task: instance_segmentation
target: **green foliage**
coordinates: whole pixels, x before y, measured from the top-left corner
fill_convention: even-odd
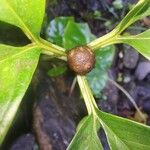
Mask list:
[[[33,74],[36,68],[39,58],[41,52],[39,48],[33,44],[23,47],[13,47],[5,45],[0,44],[0,113],[1,111],[0,120],[0,142],[1,144],[10,126],[18,108],[24,94],[25,93],[30,82]],[[0,20],[16,26],[20,28],[32,39],[38,38],[44,14],[45,2],[44,0],[39,0],[35,1],[25,0],[21,1],[17,0],[13,1],[1,0],[0,3]],[[37,14],[38,11],[38,16]]]
[[[100,127],[98,124],[101,124],[106,134],[110,148],[112,150],[138,150],[149,150],[150,148],[150,137],[149,139],[150,133],[150,127],[145,126],[135,122],[119,117],[100,111],[96,108],[96,113],[93,115],[89,115],[86,119],[85,117],[82,123],[78,129],[76,134],[67,150],[74,150],[78,149],[79,150],[101,150],[103,149],[97,134],[97,132]]]
[[[77,46],[84,45],[88,43],[93,39],[95,38],[94,34],[93,36],[90,29],[87,23],[81,23],[69,22],[67,25],[66,30],[65,28],[64,41],[64,46],[66,49],[70,49]]]
[[[46,31],[46,39],[51,42],[60,46],[63,46],[63,43],[64,31],[69,21],[74,21],[74,18],[72,17],[56,17],[55,19],[50,22]]]
[[[87,24],[85,23],[75,23],[73,17],[63,17],[53,20],[50,24],[48,31],[47,37],[53,44],[40,38],[40,31],[44,15],[45,5],[45,0],[38,0],[34,1],[28,0],[0,0],[0,21],[19,27],[31,41],[31,44],[21,47],[16,47],[0,44],[0,113],[1,111],[0,120],[0,144],[2,143],[11,124],[21,101],[30,83],[32,77],[37,65],[39,58],[41,52],[61,59],[66,60],[67,50],[80,45],[86,44],[94,50],[97,49],[95,52],[96,56],[96,64],[94,69],[87,76],[76,76],[89,114],[81,123],[76,134],[68,148],[70,150],[78,149],[79,150],[94,150],[103,149],[99,139],[98,140],[97,132],[100,127],[104,129],[111,150],[116,150],[120,149],[127,150],[131,149],[146,150],[150,150],[150,127],[139,124],[129,120],[105,113],[99,110],[95,101],[91,90],[88,84],[88,80],[94,93],[98,97],[98,91],[100,91],[104,85],[107,79],[107,71],[112,62],[115,49],[114,46],[105,47],[115,43],[125,43],[131,45],[147,58],[150,59],[149,43],[150,29],[138,35],[124,36],[120,35],[126,28],[136,21],[146,16],[150,15],[150,0],[140,0],[113,31],[102,37],[97,39],[91,32]],[[61,75],[66,69],[59,67],[52,69],[47,73],[51,76]],[[57,45],[63,46],[61,48]]]
[[[109,144],[110,148],[113,150],[120,150],[118,149],[125,150],[145,150],[149,150],[150,148],[150,127],[131,121],[130,120],[119,117],[109,114],[103,112],[98,110],[96,110],[99,122],[100,122],[106,134]]]
[[[150,47],[148,43],[150,43],[150,29],[140,34],[132,36],[122,36],[119,38],[117,39],[121,40],[122,43],[125,43],[131,45],[133,47],[140,53],[148,59],[150,60]]]
[[[30,82],[35,69],[37,65],[40,53],[40,49],[38,47],[31,45],[25,47],[19,48],[4,45],[0,44],[0,95],[0,113],[1,111],[0,119],[0,143],[1,143],[14,117],[22,98]]]
[[[103,149],[99,139],[97,135],[97,130],[99,126],[98,126],[96,121],[93,115],[91,115],[85,118],[84,119],[81,123],[80,127],[79,127],[77,132],[72,141],[70,144],[70,146],[66,149],[69,150],[101,150]]]
[[[101,92],[105,86],[107,81],[108,81],[108,77],[107,72],[108,70],[111,66],[114,58],[115,50],[115,46],[111,45],[112,46],[109,46],[102,48],[99,50],[95,51],[96,57],[96,63],[94,68],[89,74],[88,72],[87,78],[89,82],[90,86],[95,97],[100,98],[98,97],[102,97],[101,96],[100,90]]]
[[[124,30],[136,21],[146,16],[150,15],[150,0],[139,0],[139,1],[135,6],[123,19],[115,29],[115,32],[118,34],[122,33]]]
[[[46,31],[46,39],[61,46],[62,46],[67,49],[67,50],[72,48],[76,46],[83,45],[89,42],[93,39],[95,38],[95,36],[91,34],[91,32],[87,23],[75,23],[74,18],[72,17],[58,17],[51,21]]]
[[[135,149],[142,150],[149,150],[150,148],[150,138],[149,140],[150,132],[150,127],[129,120],[124,118],[119,117],[100,111],[95,104],[94,99],[92,96],[91,91],[87,86],[88,82],[87,83],[86,77],[79,77],[78,75],[77,79],[84,98],[86,102],[86,105],[89,111],[89,117],[84,118],[84,119],[79,126],[79,127],[75,136],[69,146],[70,150],[72,150],[76,149],[81,150],[85,149],[86,150],[90,150],[95,148],[95,144],[94,146],[93,143],[97,143],[97,132],[101,126],[104,130],[111,150],[131,150],[129,149],[137,150]],[[86,132],[87,127],[91,127],[91,130],[89,128],[89,132],[86,135],[87,138],[83,137],[81,141],[80,136],[85,136],[85,132]],[[101,145],[97,144],[97,146],[96,150],[102,150]],[[84,144],[85,148],[78,146],[81,145]],[[89,141],[89,136],[87,135],[90,135],[91,139]],[[89,147],[87,146],[91,145],[94,147]],[[92,127],[91,122],[93,122],[93,126]],[[83,134],[83,127],[85,131]],[[89,133],[92,131],[93,135]],[[86,139],[88,142],[88,144],[86,144]]]
[[[28,0],[21,0],[23,1],[17,0],[1,0],[0,3],[0,20],[14,25],[19,27],[20,28],[28,34],[33,38],[35,37],[33,36],[39,36],[40,32],[41,26],[43,19],[45,8],[45,0],[38,0],[34,1]]]

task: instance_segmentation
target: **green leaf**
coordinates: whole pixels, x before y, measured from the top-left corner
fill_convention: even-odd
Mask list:
[[[51,77],[54,77],[59,76],[65,73],[67,69],[67,67],[65,66],[57,66],[59,67],[55,67],[51,69],[48,71],[48,75]]]
[[[24,32],[28,34],[30,38],[34,38],[34,36],[39,36],[42,23],[44,14],[45,12],[45,0],[0,0],[0,20],[16,26],[20,27]],[[32,35],[33,34],[35,35]]]
[[[113,45],[109,46],[108,46],[100,49],[96,51],[95,50],[96,60],[95,68],[89,73],[88,72],[87,78],[93,93],[95,96],[95,97],[99,98],[101,96],[100,92],[105,86],[108,79],[108,77],[107,72],[111,65],[112,64],[115,52],[115,48]]]
[[[97,131],[99,127],[96,122],[96,121],[93,116],[94,115],[90,115],[85,118],[84,119],[81,123],[72,141],[67,149],[68,150],[101,150],[103,149],[99,139],[97,135]]]
[[[0,113],[1,111],[0,120],[0,144],[1,144],[12,122],[24,94],[28,87],[31,80],[33,74],[37,65],[40,53],[40,49],[35,46],[31,45],[26,46],[21,48],[11,47],[13,46],[0,45]]]
[[[150,148],[150,127],[133,121],[123,118],[112,115],[98,110],[97,106],[92,95],[92,93],[89,87],[85,76],[78,76],[78,81],[80,88],[80,89],[83,94],[84,100],[86,104],[88,110],[89,116],[93,116],[94,120],[91,121],[94,127],[94,124],[98,125],[98,121],[104,130],[111,150],[149,150]],[[80,145],[80,143],[76,143],[77,140],[82,141],[81,139],[86,139],[86,137],[84,137],[80,139],[79,138],[84,132],[87,129],[84,122],[87,119],[84,119],[79,127],[80,128],[77,133],[74,139],[75,140],[74,144],[75,143],[73,148],[78,149],[76,146]],[[79,137],[77,136],[79,131],[81,131],[82,127],[83,129],[81,135],[79,133]],[[90,146],[90,142],[87,143],[87,145]],[[92,128],[87,130],[92,131]],[[90,136],[92,135],[88,134],[86,134]],[[98,129],[97,127],[96,125],[96,129]]]
[[[77,46],[80,46],[86,44],[92,40],[90,39],[93,39],[94,38],[92,34],[91,35],[91,31],[87,23],[80,23],[70,22],[66,25],[68,26],[65,28],[64,38],[63,42],[64,48],[69,49],[73,48]]]
[[[135,22],[136,21],[146,16],[149,16],[150,14],[150,0],[139,0],[139,1],[134,7],[124,18],[116,28],[114,29],[116,33],[117,32],[119,34],[123,31],[129,26]]]
[[[120,41],[127,44],[131,45],[133,47],[140,53],[148,59],[150,60],[150,44],[149,46],[150,40],[150,29],[140,34],[133,36],[121,36],[119,39],[118,37],[119,41]]]
[[[140,124],[130,120],[119,117],[97,110],[97,112],[98,118],[106,134],[111,150],[149,150],[150,148],[150,127]]]
[[[30,82],[35,69],[37,65],[40,53],[40,49],[33,45],[31,45],[20,48],[3,45],[0,45],[0,101],[0,113],[1,111],[0,120],[0,144],[1,144],[10,126],[18,108],[22,98],[25,93]],[[45,11],[45,0],[38,0],[34,1],[28,0],[0,0],[0,20],[7,23],[21,28],[28,37],[30,39],[33,41],[36,41],[40,34],[40,31]]]
[[[74,18],[72,17],[56,17],[55,19],[50,22],[47,28],[46,33],[46,39],[51,42],[60,46],[63,46],[63,41],[64,31],[69,21],[74,21]]]

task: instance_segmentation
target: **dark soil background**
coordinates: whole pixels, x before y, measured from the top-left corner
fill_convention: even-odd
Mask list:
[[[65,75],[55,78],[51,78],[47,75],[47,71],[52,67],[52,63],[56,62],[55,58],[51,60],[45,56],[41,56],[39,64],[34,76],[31,84],[23,100],[12,127],[9,132],[3,145],[1,150],[39,150],[37,149],[46,150],[65,150],[74,134],[78,123],[86,114],[86,109],[82,99],[80,97],[80,93],[77,84],[70,97],[69,95],[72,83],[74,79],[74,75],[68,71]],[[58,16],[74,16],[77,22],[87,22],[89,25],[93,33],[97,36],[101,36],[110,31],[124,16],[129,10],[129,4],[134,4],[137,0],[123,0],[123,9],[116,9],[113,4],[113,0],[52,0],[47,2],[47,20],[44,25],[41,36],[45,37],[45,30],[49,21]],[[128,92],[133,98],[145,116],[146,124],[150,125],[150,63],[133,49],[131,47],[124,45],[117,45],[116,55],[112,66],[109,71],[109,76],[128,91]],[[104,111],[128,118],[142,123],[143,121],[128,98],[110,82],[108,82],[104,90],[102,99],[97,99],[98,106]],[[145,18],[138,22],[128,29],[129,32],[134,34],[142,31],[145,29],[150,27],[150,18]],[[103,131],[99,131],[99,135],[105,150],[109,150],[107,142]],[[95,11],[99,11],[103,14],[101,20],[93,17]],[[17,39],[22,39],[19,35]],[[9,29],[7,27],[4,31]],[[27,39],[25,43],[28,43]]]

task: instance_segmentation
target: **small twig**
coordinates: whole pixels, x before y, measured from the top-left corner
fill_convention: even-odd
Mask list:
[[[69,93],[69,97],[71,97],[73,91],[77,82],[77,78],[75,77],[72,83],[71,88]]]
[[[144,116],[137,105],[135,101],[131,96],[123,87],[113,80],[109,78],[108,80],[120,90],[124,93],[133,105],[139,114],[140,116],[144,121],[145,123],[146,121]]]

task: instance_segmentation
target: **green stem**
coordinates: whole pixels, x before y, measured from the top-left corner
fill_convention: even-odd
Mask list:
[[[36,43],[41,49],[42,47],[42,53],[48,55],[58,57],[60,59],[67,61],[65,49],[49,42],[41,38],[34,37],[34,35],[32,35],[28,29],[27,27],[27,29],[23,30],[25,29],[22,29],[26,35],[32,42],[32,43]]]
[[[44,49],[43,51],[42,49],[42,54],[48,55],[49,56],[53,56],[62,60],[67,61],[67,57],[59,55],[57,55],[54,53],[53,53],[49,50]],[[42,48],[42,47],[41,46],[41,48]]]
[[[39,47],[43,49],[42,53],[49,55],[53,55],[60,58],[61,59],[65,60],[66,62],[67,58],[66,60],[66,55],[67,55],[64,48],[60,47],[49,42],[41,38],[36,42]]]
[[[61,59],[66,61],[67,60],[66,55],[65,49],[49,42],[39,37],[40,38],[35,37],[26,26],[22,29],[23,31],[26,35],[32,42],[32,43],[36,43],[41,49],[42,47],[42,53],[45,54],[57,57]]]
[[[96,49],[104,47],[109,45],[118,43],[118,36],[120,35],[118,35],[116,30],[115,29],[113,30],[109,33],[101,37],[96,39],[96,40],[93,41],[86,45],[90,47],[92,48],[90,49],[96,50]]]
[[[95,108],[99,108],[98,107],[92,94],[92,92],[88,84],[88,82],[86,78],[86,76],[79,76],[78,74],[77,79],[78,83],[82,94],[87,108],[88,114],[94,114],[96,113]]]

